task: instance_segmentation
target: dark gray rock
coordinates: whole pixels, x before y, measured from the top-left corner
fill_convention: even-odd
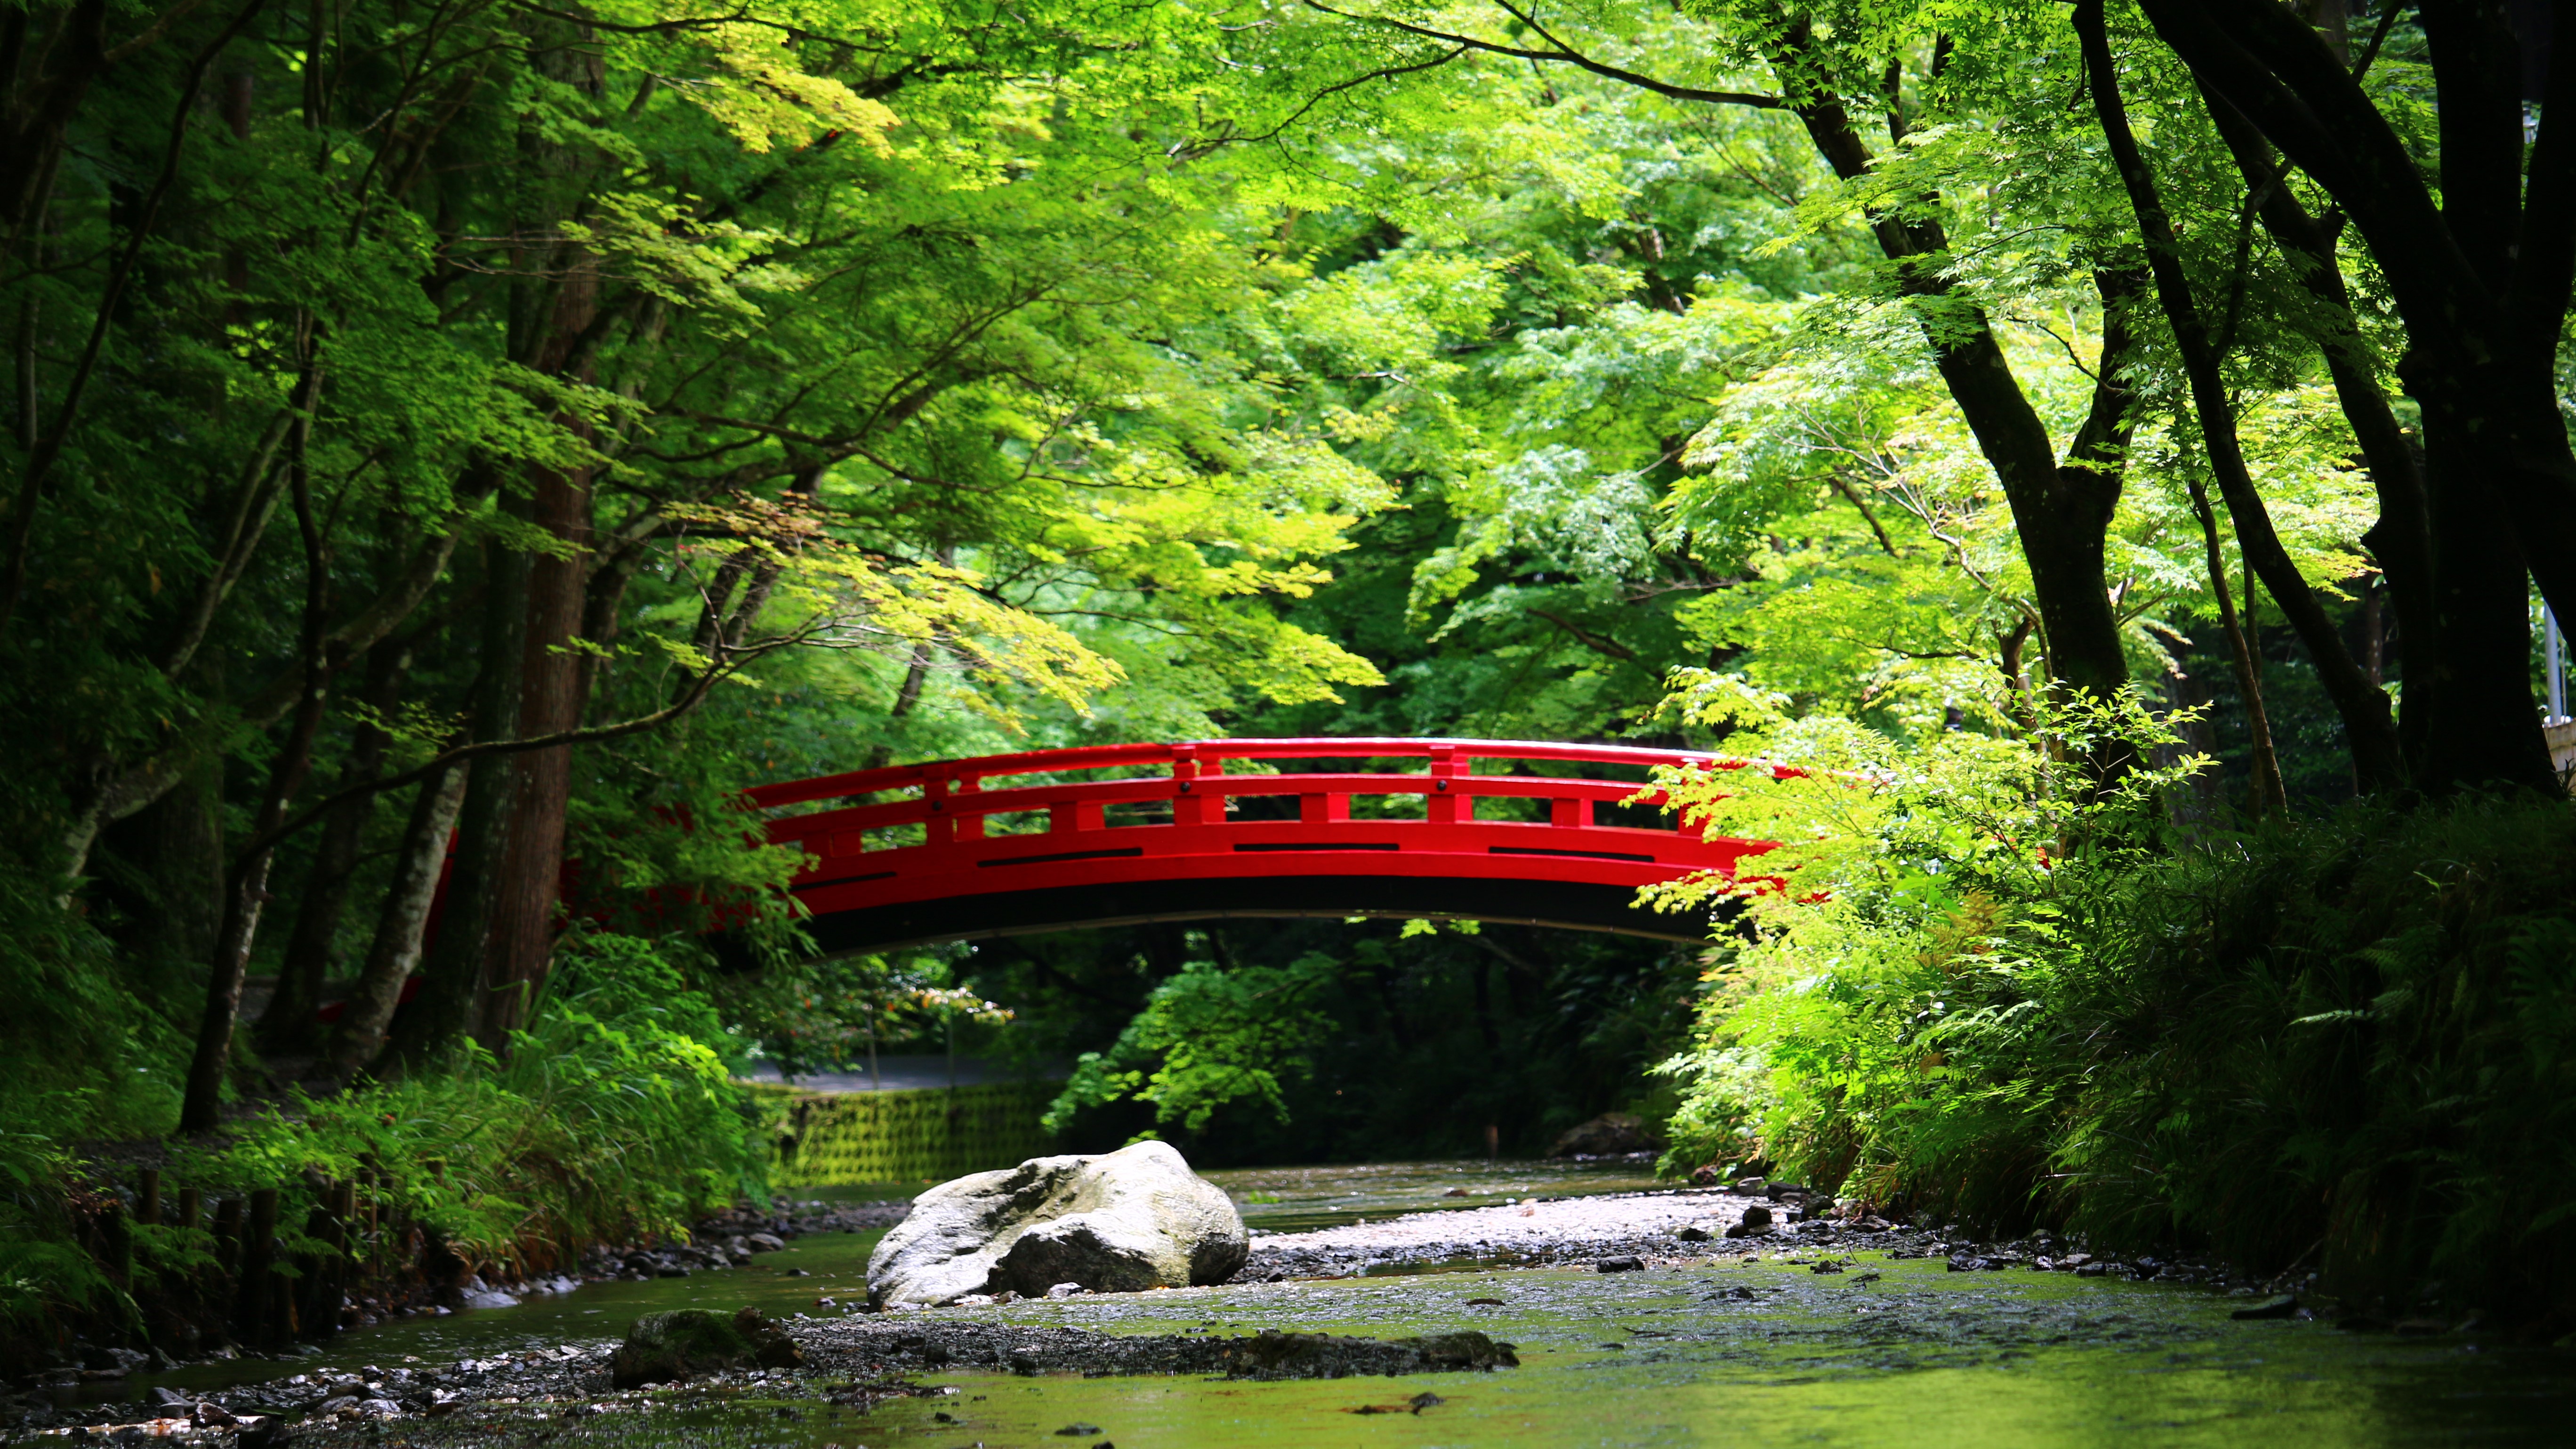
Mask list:
[[[1609,1112],[1569,1129],[1558,1137],[1550,1150],[1550,1157],[1619,1155],[1652,1150],[1659,1146],[1648,1123],[1633,1114]]]
[[[612,1362],[612,1382],[619,1390],[655,1383],[684,1381],[695,1374],[736,1367],[789,1368],[803,1362],[800,1350],[777,1325],[746,1306],[730,1319],[705,1310],[687,1309],[644,1315],[630,1329]]]

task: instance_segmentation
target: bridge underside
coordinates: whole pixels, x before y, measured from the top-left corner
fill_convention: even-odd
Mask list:
[[[1370,875],[1305,875],[1161,882],[1108,883],[1036,888],[819,912],[806,923],[807,932],[826,956],[934,943],[1138,924],[1233,918],[1402,918],[1459,919],[1622,934],[1694,943],[1708,940],[1710,919],[1705,911],[1662,913],[1635,906],[1636,886],[1549,880]]]

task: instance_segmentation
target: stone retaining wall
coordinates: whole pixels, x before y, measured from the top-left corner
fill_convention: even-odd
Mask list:
[[[774,1178],[782,1187],[946,1180],[972,1172],[1009,1166],[1057,1150],[1039,1123],[1061,1083],[1017,1081],[948,1089],[781,1095],[774,1146]]]

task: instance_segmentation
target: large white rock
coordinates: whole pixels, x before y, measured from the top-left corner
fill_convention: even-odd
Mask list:
[[[1197,1176],[1170,1144],[1147,1140],[1107,1154],[1046,1157],[944,1183],[916,1197],[905,1220],[889,1231],[871,1256],[868,1273],[871,1304],[945,1304],[965,1295],[1009,1290],[1037,1297],[1058,1284],[1077,1283],[1099,1293],[1221,1283],[1241,1267],[1248,1253],[1248,1234],[1225,1192]]]

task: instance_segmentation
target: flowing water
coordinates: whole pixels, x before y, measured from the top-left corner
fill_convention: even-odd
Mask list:
[[[956,1392],[843,1411],[768,1385],[734,1383],[654,1395],[655,1408],[569,1422],[526,1407],[331,1433],[315,1443],[646,1445],[676,1449],[1117,1445],[1120,1449],[1739,1444],[2073,1446],[2562,1444],[2576,1442],[2576,1354],[2468,1332],[2413,1338],[2342,1333],[2323,1321],[2233,1321],[2244,1302],[2197,1289],[2025,1272],[1950,1274],[1939,1260],[1886,1261],[1861,1251],[1837,1274],[1773,1254],[1616,1275],[1561,1269],[1240,1285],[907,1315],[1129,1333],[1250,1333],[1266,1327],[1386,1337],[1475,1327],[1517,1346],[1522,1368],[1489,1374],[1265,1383],[943,1371],[927,1379]],[[405,1321],[345,1335],[306,1362],[205,1364],[141,1382],[202,1390],[255,1377],[418,1359],[430,1365],[530,1346],[617,1336],[641,1312],[689,1306],[825,1316],[820,1299],[863,1296],[869,1233],[807,1237],[747,1268],[654,1282],[595,1284],[513,1308]],[[1429,1164],[1211,1174],[1240,1199],[1250,1226],[1277,1231],[1501,1197],[1634,1190],[1640,1167],[1605,1162],[1580,1166]]]

